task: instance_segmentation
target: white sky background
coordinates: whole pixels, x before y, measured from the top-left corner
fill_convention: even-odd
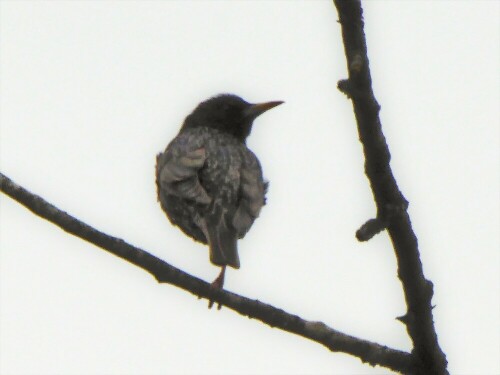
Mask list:
[[[208,251],[171,226],[155,199],[154,158],[177,132],[182,121],[198,102],[220,92],[235,92],[250,101],[285,100],[285,104],[258,118],[248,144],[258,155],[270,184],[268,204],[246,238],[240,242],[241,269],[227,273],[226,289],[276,306],[309,320],[320,320],[340,331],[407,351],[411,347],[403,325],[394,319],[406,311],[392,248],[385,232],[366,243],[356,242],[353,232],[375,212],[350,102],[336,89],[336,81],[347,76],[337,13],[330,1],[58,2],[0,2],[0,171],[69,213],[103,231],[137,245],[191,274],[212,282],[219,270],[208,262]],[[380,103],[383,128],[393,157],[392,166],[401,190],[410,202],[409,212],[419,241],[425,275],[435,283],[434,319],[452,374],[496,374],[500,373],[499,188],[499,1],[368,1],[364,2],[367,40],[375,94]],[[207,302],[171,286],[157,284],[149,274],[45,222],[0,193],[0,374],[387,374],[387,370],[367,366],[354,357],[330,352],[318,344],[247,319],[227,309],[208,311]]]

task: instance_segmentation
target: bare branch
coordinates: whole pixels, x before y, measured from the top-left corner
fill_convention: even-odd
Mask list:
[[[438,375],[448,374],[446,357],[439,346],[433,322],[431,301],[433,294],[432,283],[424,277],[416,236],[412,228],[409,216],[406,211],[408,203],[400,191],[390,168],[390,153],[382,131],[379,116],[380,107],[373,94],[372,86],[360,0],[333,0],[339,15],[349,75],[348,80],[340,80],[337,87],[352,100],[358,127],[359,138],[362,144],[365,157],[365,172],[369,180],[377,208],[377,219],[370,220],[357,232],[362,240],[367,240],[377,233],[386,228],[392,241],[398,264],[398,274],[403,286],[408,311],[400,320],[405,324],[414,346],[413,354],[419,367],[417,374]]]
[[[1,191],[26,207],[35,214],[55,224],[67,232],[85,240],[145,270],[154,276],[158,282],[171,284],[202,298],[211,299],[245,316],[259,320],[267,325],[291,332],[319,343],[331,350],[353,355],[373,366],[377,365],[407,374],[412,373],[412,363],[410,354],[345,334],[327,326],[321,322],[308,321],[265,303],[222,290],[216,292],[209,284],[174,267],[160,259],[141,249],[127,243],[121,239],[105,234],[67,214],[38,196],[31,193],[0,173],[0,187]]]

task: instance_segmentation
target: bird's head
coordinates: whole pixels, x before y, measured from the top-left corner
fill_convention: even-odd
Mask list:
[[[244,142],[250,133],[254,119],[266,111],[283,103],[282,101],[274,101],[254,104],[250,103],[235,95],[229,94],[221,94],[200,103],[194,110],[185,120],[181,130],[197,127],[210,127],[232,135]]]

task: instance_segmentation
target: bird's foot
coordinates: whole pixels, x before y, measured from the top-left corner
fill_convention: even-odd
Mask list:
[[[221,270],[217,278],[210,284],[210,288],[215,291],[223,289],[225,274],[225,272],[226,266],[222,266]],[[211,309],[215,301],[211,299],[209,301],[208,308]],[[221,304],[219,303],[217,307],[218,310],[222,309],[221,308]]]

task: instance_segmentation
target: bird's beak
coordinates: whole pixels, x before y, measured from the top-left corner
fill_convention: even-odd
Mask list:
[[[255,118],[268,110],[277,106],[284,103],[283,101],[272,101],[268,102],[253,104],[245,110],[245,114],[246,116],[254,119]]]

